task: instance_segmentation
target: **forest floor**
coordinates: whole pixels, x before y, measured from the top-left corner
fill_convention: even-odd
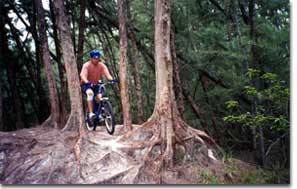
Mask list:
[[[243,174],[256,170],[255,166],[237,159],[224,157],[210,158],[202,151],[193,155],[194,157],[188,157],[186,160],[178,156],[178,150],[176,153],[176,162],[172,168],[161,170],[160,178],[157,182],[151,174],[154,164],[144,166],[143,160],[135,158],[137,153],[143,153],[139,151],[132,152],[123,150],[119,151],[122,145],[116,141],[117,137],[122,134],[120,125],[117,125],[114,135],[107,134],[104,127],[100,127],[95,131],[87,132],[83,138],[80,145],[80,164],[78,162],[73,149],[76,141],[76,137],[73,132],[62,132],[59,130],[47,127],[38,127],[10,132],[0,132],[0,183],[5,184],[135,184],[152,184],[156,183],[167,184],[243,184]]]

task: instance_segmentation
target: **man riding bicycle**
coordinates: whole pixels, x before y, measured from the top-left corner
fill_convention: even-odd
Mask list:
[[[113,82],[115,82],[115,81],[109,72],[107,67],[100,60],[101,55],[100,51],[96,50],[92,50],[90,53],[90,59],[88,62],[84,63],[80,74],[83,92],[86,93],[87,97],[87,104],[89,112],[89,118],[93,120],[96,116],[93,111],[93,100],[95,95],[95,100],[99,102],[102,97],[102,91],[100,91],[98,86],[93,87],[93,84],[98,82],[99,79],[100,81],[102,76],[106,76],[107,79]]]

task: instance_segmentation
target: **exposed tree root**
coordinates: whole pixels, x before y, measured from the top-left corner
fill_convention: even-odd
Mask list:
[[[174,136],[169,144],[165,144],[165,148],[161,147],[164,143],[161,134],[161,127],[155,119],[153,119],[140,126],[135,126],[133,131],[123,135],[111,136],[104,131],[89,132],[82,137],[78,137],[77,132],[67,131],[62,132],[59,130],[46,127],[41,127],[30,129],[25,129],[20,131],[7,133],[0,132],[0,181],[4,184],[88,184],[120,183],[125,184],[141,183],[145,184],[164,183],[196,183],[193,175],[197,175],[193,166],[203,166],[207,168],[210,165],[222,164],[220,162],[213,159],[209,156],[208,150],[212,149],[216,149],[214,141],[204,133],[191,128],[184,128],[183,122],[177,122],[174,124],[180,124],[174,132]],[[178,167],[183,167],[191,165],[188,171]],[[189,174],[187,177],[183,174]]]

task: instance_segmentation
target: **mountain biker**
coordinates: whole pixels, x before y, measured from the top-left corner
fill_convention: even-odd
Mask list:
[[[93,84],[98,82],[98,80],[101,80],[102,76],[105,76],[109,81],[113,82],[117,81],[113,79],[113,78],[109,72],[107,67],[100,60],[101,55],[100,51],[95,49],[90,52],[90,59],[88,62],[84,63],[80,74],[82,87],[83,92],[86,93],[87,97],[87,104],[89,112],[89,118],[93,120],[96,116],[93,111],[93,100],[95,96],[96,101],[100,101],[102,97],[102,91],[99,91],[99,87],[95,85],[94,87]]]

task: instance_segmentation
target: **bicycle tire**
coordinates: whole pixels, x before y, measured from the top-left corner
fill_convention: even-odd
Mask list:
[[[108,101],[104,101],[104,115],[105,113],[104,121],[107,132],[111,135],[114,133],[115,127],[115,120],[114,115],[112,110],[112,106],[110,102]]]
[[[94,120],[92,124],[92,120],[91,120],[87,118],[85,118],[85,125],[88,131],[92,131],[96,129],[96,127],[94,125]],[[88,116],[88,114],[87,112],[85,116]]]

